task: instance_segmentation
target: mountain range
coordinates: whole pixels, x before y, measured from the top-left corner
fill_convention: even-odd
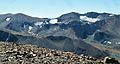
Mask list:
[[[120,60],[120,49],[119,51],[120,45],[120,15],[108,13],[86,12],[88,13],[82,14],[74,12],[69,12],[71,13],[64,14],[56,18],[44,18],[32,17],[21,13],[13,14],[1,14],[0,17],[0,41],[14,42],[22,44],[32,44],[37,45],[43,47],[61,50],[66,51],[70,51],[79,54],[83,54],[92,56],[98,58],[102,58],[106,56],[110,56],[112,57],[119,58]]]

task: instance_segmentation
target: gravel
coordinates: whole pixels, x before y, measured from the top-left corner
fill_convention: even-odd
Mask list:
[[[103,62],[100,62],[103,60],[99,60],[90,56],[85,56],[84,54],[78,55],[71,52],[67,52],[51,49],[39,47],[35,45],[26,44],[26,45],[21,44],[9,43],[0,42],[0,64],[94,64],[99,63],[103,64]]]

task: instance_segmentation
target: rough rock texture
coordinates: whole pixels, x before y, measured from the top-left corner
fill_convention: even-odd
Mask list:
[[[57,50],[45,48],[43,48],[33,45],[26,44],[26,45],[21,44],[9,43],[0,42],[0,63],[3,64],[96,64],[98,63],[103,64],[102,60],[94,58],[91,56],[85,56],[84,54],[78,55],[71,52],[65,52]]]

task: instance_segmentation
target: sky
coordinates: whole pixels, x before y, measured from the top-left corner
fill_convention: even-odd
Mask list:
[[[120,0],[0,0],[0,14],[13,13],[13,14],[18,13],[23,13],[31,16],[43,18],[43,17],[46,18],[54,18],[66,13],[73,12],[83,13],[92,12],[100,12],[100,13],[104,12],[116,14],[120,14]]]

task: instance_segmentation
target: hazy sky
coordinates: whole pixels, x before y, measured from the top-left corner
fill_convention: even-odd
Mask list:
[[[49,17],[49,18],[61,16],[59,15],[67,13],[71,12],[75,12],[84,13],[93,11],[98,12],[106,12],[111,13],[120,14],[120,0],[0,0],[0,14],[11,13],[23,13],[31,16],[44,17]]]

